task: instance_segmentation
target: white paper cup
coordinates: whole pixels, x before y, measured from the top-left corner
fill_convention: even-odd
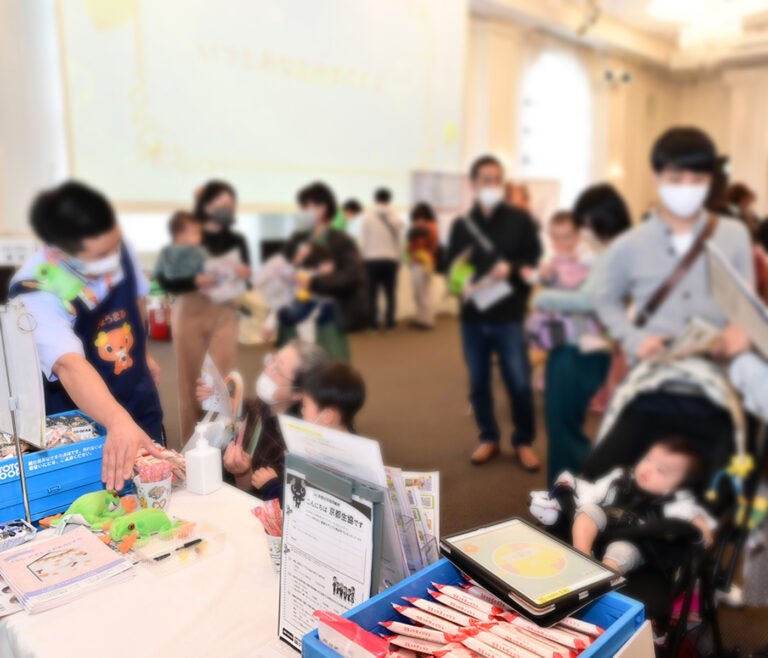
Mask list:
[[[280,573],[281,564],[282,542],[282,536],[276,536],[266,535],[270,557],[272,561],[274,572]]]
[[[140,476],[134,477],[134,483],[139,504],[141,508],[155,508],[167,510],[171,494],[173,476],[172,475],[164,480],[156,482],[146,483],[142,483]]]

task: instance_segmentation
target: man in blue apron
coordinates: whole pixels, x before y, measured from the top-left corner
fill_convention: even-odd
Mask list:
[[[44,245],[19,271],[11,281],[10,298],[22,298],[26,308],[36,321],[34,333],[44,381],[46,414],[79,409],[107,428],[107,439],[104,446],[102,478],[108,488],[118,488],[130,476],[137,450],[142,447],[157,455],[157,442],[163,441],[161,408],[157,388],[159,369],[147,352],[143,298],[149,290],[133,252],[123,242],[113,209],[104,195],[79,183],[69,182],[39,195],[33,204],[30,217],[32,228]]]

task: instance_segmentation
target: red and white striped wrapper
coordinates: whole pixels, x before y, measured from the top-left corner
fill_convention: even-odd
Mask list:
[[[461,627],[469,627],[471,622],[471,617],[457,611],[444,605],[424,599],[412,597],[404,597],[402,598],[414,606],[432,614],[439,616]]]
[[[519,629],[521,634],[542,645],[564,656],[564,658],[575,658],[579,655],[580,651],[572,648],[566,647],[558,643],[535,634],[525,629]]]
[[[438,651],[444,647],[446,643],[435,643],[412,637],[397,635],[384,637],[393,645],[419,653],[430,655],[434,655],[434,651]]]
[[[394,621],[386,621],[379,624],[393,633],[400,635],[412,637],[443,645],[459,641],[466,634],[461,631],[456,634],[446,633],[446,632],[422,626],[416,626]]]
[[[540,658],[536,652],[532,651],[527,648],[516,643],[510,642],[498,636],[487,631],[481,631],[474,637],[487,645],[500,650],[513,658]]]
[[[569,630],[578,632],[596,638],[603,634],[606,631],[601,627],[594,624],[573,618],[567,617],[556,624],[556,627],[561,627]]]
[[[488,632],[516,645],[521,647],[541,658],[572,658],[571,654],[576,653],[566,647],[558,645],[537,637],[521,629],[513,629],[509,625],[499,624],[489,625]]]
[[[490,614],[470,605],[458,600],[447,594],[432,590],[428,590],[429,595],[438,602],[459,612],[473,619],[481,621],[491,621],[497,618],[497,615]]]
[[[452,643],[452,644],[447,645],[440,650],[435,652],[434,655],[437,658],[477,658],[478,654],[471,651],[467,648],[460,644],[456,644]]]
[[[573,632],[555,628],[545,628],[541,627],[519,615],[511,613],[505,613],[504,618],[506,622],[517,628],[523,628],[538,636],[551,640],[566,647],[576,649],[578,652],[584,649],[592,643],[592,639],[580,634],[574,634]]]
[[[412,650],[406,649],[399,647],[390,648],[386,658],[418,658],[419,654]]]
[[[428,627],[452,634],[459,634],[461,631],[461,627],[444,619],[428,613],[420,609],[394,603],[393,606],[396,611],[414,621],[422,624]]]
[[[478,597],[471,595],[466,591],[457,587],[433,583],[433,585],[440,594],[446,595],[481,614],[485,618],[497,617],[504,614],[505,610]]]
[[[461,589],[468,594],[484,601],[492,605],[500,608],[506,611],[513,611],[513,609],[506,603],[479,585],[475,584],[472,582],[469,582],[462,584]]]

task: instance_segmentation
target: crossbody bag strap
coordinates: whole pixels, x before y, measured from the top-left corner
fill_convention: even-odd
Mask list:
[[[491,242],[474,223],[469,217],[462,217],[460,221],[462,221],[474,240],[483,250],[489,254],[496,254],[497,250]]]
[[[395,245],[395,246],[399,251],[400,245],[399,232],[397,228],[390,222],[389,218],[385,212],[381,211],[377,211],[377,215],[380,221],[385,225],[388,230]]]
[[[710,214],[706,225],[689,249],[670,275],[655,291],[648,301],[637,315],[634,322],[636,327],[643,328],[685,276],[703,251],[705,244],[714,233],[717,225],[717,215]]]

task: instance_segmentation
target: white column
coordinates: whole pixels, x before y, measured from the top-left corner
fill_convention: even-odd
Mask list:
[[[0,235],[24,235],[29,233],[27,215],[30,201],[38,191],[65,178],[68,172],[63,98],[60,71],[55,5],[54,0],[1,0],[0,5]]]

